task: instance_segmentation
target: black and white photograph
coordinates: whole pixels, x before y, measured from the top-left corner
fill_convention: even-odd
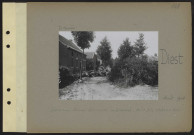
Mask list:
[[[58,73],[59,87],[59,100],[158,100],[158,31],[59,31],[59,69]]]

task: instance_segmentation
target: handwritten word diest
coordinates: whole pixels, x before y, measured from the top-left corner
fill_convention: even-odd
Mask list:
[[[182,64],[183,62],[183,57],[184,56],[180,55],[180,53],[177,55],[173,55],[169,54],[169,51],[168,53],[166,49],[160,49],[160,51],[162,55],[162,60],[161,64]]]

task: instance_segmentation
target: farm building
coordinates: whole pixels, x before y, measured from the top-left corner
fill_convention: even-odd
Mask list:
[[[73,74],[79,73],[81,69],[81,63],[82,65],[82,71],[85,71],[86,69],[86,55],[82,53],[82,51],[77,45],[72,42],[72,40],[69,40],[64,37],[61,35],[59,35],[59,66],[63,66],[68,67]]]

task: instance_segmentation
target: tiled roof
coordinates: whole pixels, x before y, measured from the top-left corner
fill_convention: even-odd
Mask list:
[[[88,59],[92,59],[94,57],[95,53],[96,52],[85,52],[87,60]]]
[[[82,50],[70,40],[67,39],[61,35],[59,35],[59,40],[62,44],[67,46],[68,47],[69,47],[74,50],[78,52],[82,53]]]

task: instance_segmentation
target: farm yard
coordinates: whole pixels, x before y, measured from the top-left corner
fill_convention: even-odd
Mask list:
[[[157,100],[158,98],[158,87],[155,87],[147,85],[138,85],[134,87],[132,87],[122,88],[115,85],[111,84],[112,83],[105,78],[107,77],[84,77],[82,82],[79,82],[79,80],[76,81],[70,85],[61,89],[59,89],[59,93],[60,95],[59,99],[62,100]]]

